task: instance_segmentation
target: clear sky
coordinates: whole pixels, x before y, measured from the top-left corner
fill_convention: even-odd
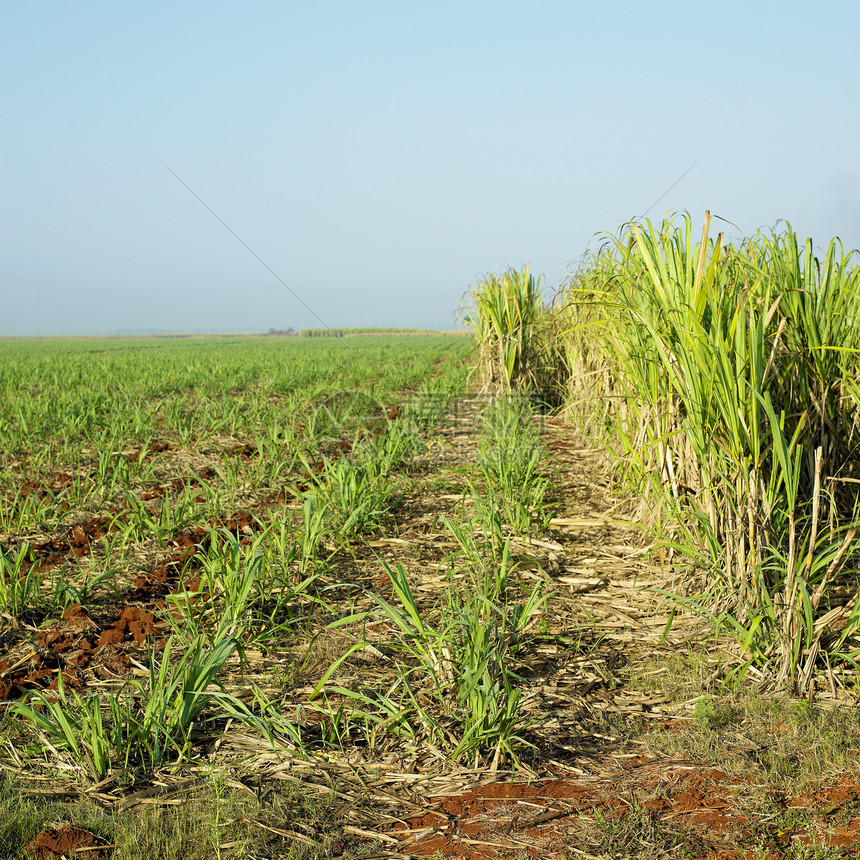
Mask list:
[[[610,232],[647,209],[694,163],[692,170],[648,212],[651,218],[686,209],[700,222],[705,209],[734,223],[735,237],[787,220],[821,245],[836,234],[851,248],[860,246],[859,2],[641,2],[384,0],[357,2],[218,2],[122,2],[0,0],[0,292],[0,334],[87,334],[135,331],[253,331],[320,324],[167,170],[164,161],[330,326],[372,325],[450,328],[463,292],[484,273],[529,263],[553,289],[603,230]]]

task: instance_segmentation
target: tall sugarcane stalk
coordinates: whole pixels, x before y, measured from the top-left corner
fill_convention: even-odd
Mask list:
[[[758,235],[734,248],[722,235],[709,239],[711,218],[706,212],[700,241],[694,243],[691,219],[686,214],[680,227],[666,220],[658,228],[646,220],[633,224],[570,280],[562,306],[568,322],[568,355],[605,356],[604,372],[618,396],[611,404],[616,454],[626,476],[646,495],[643,505],[661,525],[663,540],[691,564],[685,595],[674,595],[711,617],[740,640],[747,662],[777,685],[808,695],[814,688],[814,669],[836,656],[850,665],[860,658],[857,600],[839,616],[842,633],[828,638],[817,623],[826,605],[827,589],[857,555],[854,501],[845,471],[858,459],[860,320],[860,273],[835,239],[818,260],[811,241],[801,244],[790,228],[781,235]],[[573,382],[573,398],[586,398]]]

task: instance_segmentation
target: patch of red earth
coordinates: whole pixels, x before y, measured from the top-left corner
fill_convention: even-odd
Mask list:
[[[139,576],[125,597],[126,603],[107,608],[95,620],[80,604],[70,604],[59,621],[43,627],[36,634],[35,651],[24,664],[12,666],[9,660],[0,660],[0,701],[17,698],[29,689],[58,689],[58,672],[62,672],[64,688],[83,690],[91,680],[123,677],[132,667],[127,651],[147,646],[161,648],[166,630],[165,625],[156,621],[156,613],[166,609],[165,596],[185,590],[196,592],[200,586],[200,579],[192,574],[196,566],[193,557],[212,532],[207,528],[197,527],[180,534],[173,542],[178,552],[155,569]],[[258,525],[249,513],[238,512],[222,525],[247,542],[247,533]],[[206,596],[196,595],[191,602],[196,602]]]
[[[64,492],[73,482],[73,476],[58,472],[53,474],[52,479],[46,482],[29,480],[24,482],[19,491],[10,491],[5,494],[7,498],[12,504],[14,510],[21,506],[21,499],[36,498],[41,506],[46,507],[54,506],[58,510],[65,512],[71,509],[70,503],[63,500]]]
[[[662,719],[648,719],[643,729],[644,732],[661,733],[661,732],[670,733],[679,733],[683,731],[688,727],[688,722],[672,718],[664,718]]]
[[[792,798],[787,801],[787,808],[814,808],[836,806],[842,806],[850,804],[860,807],[860,787],[855,780],[846,776],[842,776],[815,793],[803,795],[797,798]]]
[[[74,480],[70,474],[59,472],[54,472],[49,481],[37,481],[29,480],[24,482],[21,489],[22,494],[29,495],[34,495],[42,499],[52,500],[73,484]]]
[[[179,591],[182,572],[187,566],[186,552],[182,552],[153,571],[138,578],[133,589],[126,596],[127,603],[110,608],[96,620],[80,604],[70,604],[64,612],[62,619],[37,631],[34,653],[21,665],[12,665],[8,659],[0,661],[0,701],[13,699],[32,689],[58,689],[58,676],[61,671],[65,688],[82,691],[91,680],[122,677],[131,670],[132,664],[127,651],[148,646],[158,648],[162,646],[165,633],[164,625],[156,622],[156,612],[164,607],[164,597],[172,591]],[[199,587],[199,579],[185,584],[192,591]]]
[[[249,536],[262,527],[260,522],[251,512],[239,510],[224,519],[213,518],[209,522],[209,528],[198,526],[187,529],[174,537],[172,541],[173,546],[184,551],[182,557],[186,562],[197,552],[199,548],[209,542],[212,530],[219,531],[225,530],[240,538]]]
[[[817,792],[786,800],[787,809],[803,809],[817,813],[814,830],[824,832],[827,844],[838,847],[860,846],[860,786],[855,775],[842,775]],[[808,845],[820,840],[815,832],[807,831],[792,831],[792,841],[799,844]]]
[[[252,444],[239,444],[230,449],[229,453],[240,458],[244,462],[248,462],[260,456],[260,452],[257,446]]]
[[[266,498],[265,502],[268,506],[277,507],[285,505],[288,500],[288,494],[286,490],[282,490],[277,493],[271,495]],[[290,501],[294,501],[296,497],[289,495]]]
[[[69,560],[79,558],[89,554],[93,542],[100,540],[111,532],[120,528],[124,514],[121,508],[111,507],[108,516],[94,517],[72,528],[63,535],[42,543],[33,544],[30,548],[37,559],[39,572],[44,572]],[[210,480],[218,474],[212,467],[205,467],[196,476],[183,479],[176,479],[164,485],[158,485],[141,491],[138,497],[142,503],[162,498],[170,492],[179,490],[188,485],[200,486],[201,481]],[[61,489],[71,484],[73,480],[72,476],[62,473],[56,473],[56,483],[50,487],[32,482],[27,482],[24,489],[31,487],[43,500],[45,504],[50,504]],[[168,450],[170,446],[165,443],[163,447],[155,446],[159,450]],[[22,566],[25,574],[30,565],[26,563]],[[63,503],[65,511],[69,509],[68,504]],[[202,496],[198,496],[196,501],[203,501]],[[242,516],[240,511],[233,519]]]
[[[782,857],[790,844],[825,844],[840,847],[860,845],[860,789],[854,776],[845,776],[813,795],[782,802],[782,809],[803,808],[813,812],[812,823],[786,832],[774,816],[764,830],[735,807],[735,784],[721,768],[667,762],[661,767],[652,762],[644,768],[635,767],[618,774],[617,779],[583,780],[549,780],[528,785],[503,783],[485,785],[460,794],[440,797],[429,811],[399,824],[389,833],[400,840],[402,849],[415,857],[431,857],[436,854],[468,860],[499,860],[526,855],[532,857],[564,856],[584,835],[582,817],[599,811],[608,822],[626,819],[634,805],[658,820],[661,826],[692,834],[706,860],[744,860]]]
[[[128,654],[119,647],[132,643],[140,647],[151,635],[154,646],[159,644],[157,636],[161,631],[153,624],[154,615],[135,607],[125,607],[122,618],[110,626],[81,634],[62,629],[60,624],[40,630],[37,635],[37,648],[23,665],[10,666],[9,660],[0,660],[0,701],[16,699],[30,690],[57,690],[61,673],[64,689],[83,690],[93,681],[125,676],[133,667]]]
[[[729,776],[718,768],[696,770],[695,776],[674,782],[675,776],[660,775],[645,780],[638,785],[639,790],[650,792],[660,792],[659,796],[641,803],[642,808],[654,812],[667,813],[673,817],[682,815],[685,824],[694,826],[713,834],[723,834],[733,825],[743,823],[744,819],[734,814],[731,807],[731,796],[727,791],[727,786],[721,784],[731,780]]]
[[[560,847],[566,828],[574,827],[573,822],[580,812],[598,807],[615,816],[623,814],[627,808],[624,802],[587,784],[563,780],[554,780],[529,784],[492,783],[461,794],[438,797],[435,810],[408,820],[391,831],[391,835],[401,840],[402,846],[412,856],[431,857],[439,851],[446,857],[461,857],[467,860],[481,860],[513,856],[524,851],[532,856]]]
[[[165,609],[165,596],[185,590],[197,592],[201,581],[192,574],[196,566],[193,557],[211,535],[211,529],[199,526],[181,533],[172,541],[176,551],[173,557],[135,580],[133,587],[125,596],[126,602],[110,608],[95,619],[79,604],[68,605],[61,620],[42,627],[37,633],[34,651],[23,663],[14,665],[8,659],[0,660],[0,701],[14,699],[31,689],[56,690],[61,672],[65,689],[82,690],[93,680],[122,677],[131,670],[132,665],[127,650],[146,646],[161,647],[165,633],[164,625],[156,622],[156,612]],[[211,527],[229,530],[245,545],[260,525],[250,512],[238,511],[224,521],[212,521]],[[69,547],[84,547],[110,521],[105,516],[71,530]],[[195,595],[191,602],[206,599],[206,595]],[[50,545],[55,549],[62,549],[55,540]]]
[[[353,442],[349,440],[343,439],[337,443],[331,459],[334,460],[348,456],[352,452],[353,446]]]
[[[54,472],[49,480],[45,481],[28,480],[23,483],[19,494],[25,496],[35,496],[45,505],[56,504],[60,510],[69,511],[70,505],[66,502],[61,500],[63,493],[74,484],[74,477],[68,473],[60,472]],[[157,443],[151,445],[143,459],[144,463],[154,458],[158,454],[172,449],[170,443]],[[124,455],[127,460],[134,461],[140,459],[141,451],[134,451]],[[18,494],[12,493],[6,493],[11,501]],[[214,469],[211,477],[214,477]]]
[[[186,482],[180,479],[176,479],[166,484],[161,484],[142,490],[137,494],[140,501],[145,502],[163,498],[170,492],[182,489],[185,486]],[[200,483],[192,479],[187,483]]]
[[[140,603],[155,602],[169,594],[179,580],[180,572],[186,559],[185,553],[136,578],[132,589],[124,596],[129,603]]]
[[[186,560],[190,559],[197,551],[200,546],[205,542],[211,531],[203,526],[197,526],[186,530],[173,538],[172,545],[177,548],[182,550],[182,558]]]
[[[213,529],[223,529],[230,532],[238,538],[251,535],[261,527],[259,522],[250,512],[242,511],[237,511],[225,520],[219,521],[214,519],[209,522]]]
[[[89,553],[91,544],[119,527],[116,517],[101,516],[90,519],[70,529],[64,536],[42,543],[32,545],[31,549],[39,561],[40,572],[54,566],[60,565],[69,559],[80,558]],[[118,509],[110,509],[112,514],[118,513]]]
[[[3,659],[5,660],[0,660],[0,701],[9,701],[12,697],[12,681],[6,677],[10,667],[10,661]]]
[[[156,627],[154,614],[139,607],[126,605],[121,611],[119,619],[110,627],[104,629],[95,644],[96,649],[109,645],[115,645],[132,641],[139,646],[146,643],[149,637],[157,637],[162,631]]]
[[[96,624],[84,608],[77,604],[71,604],[66,608],[62,620],[39,630],[36,635],[35,649],[26,661],[19,665],[11,666],[9,660],[0,660],[0,700],[11,700],[32,689],[57,690],[61,672],[64,688],[82,691],[91,680],[113,678],[127,674],[131,667],[130,658],[120,646],[141,647],[149,642],[157,647],[163,634],[152,612],[144,608],[127,605],[118,609],[114,620]]]
[[[55,860],[55,858],[66,858],[78,855],[97,859],[107,856],[113,847],[106,845],[104,841],[94,834],[88,831],[70,824],[61,824],[46,827],[24,848],[24,856],[30,860]],[[21,856],[15,860],[24,860]]]
[[[304,493],[312,490],[320,484],[322,480],[320,477],[324,469],[324,462],[321,460],[309,465],[311,470],[302,470],[300,474],[300,479],[296,484],[296,490],[300,493]]]
[[[164,483],[154,483],[136,493],[138,498],[142,503],[162,499],[170,493],[182,490],[188,487],[200,487],[202,483],[212,480],[217,474],[213,467],[206,467],[197,474],[174,479]],[[204,498],[201,494],[193,499],[197,502],[203,502]]]
[[[48,486],[52,492],[57,493],[69,487],[73,484],[74,480],[73,476],[67,473],[61,472],[54,472]]]

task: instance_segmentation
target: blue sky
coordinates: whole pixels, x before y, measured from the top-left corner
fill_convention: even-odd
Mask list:
[[[655,220],[674,210],[689,210],[699,222],[705,209],[732,222],[736,237],[787,220],[821,245],[836,234],[849,248],[860,247],[860,134],[858,112],[860,5],[854,2],[582,2],[266,2],[0,2],[0,122],[1,335],[110,333],[124,331],[250,331],[320,324],[161,164],[162,159],[330,326],[378,325],[450,328],[463,292],[484,273],[528,263],[553,289],[603,230],[611,232],[652,205],[693,163],[693,169],[648,213]]]

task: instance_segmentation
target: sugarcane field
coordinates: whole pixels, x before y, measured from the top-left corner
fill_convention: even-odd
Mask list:
[[[836,238],[820,248],[786,228],[731,241],[706,216],[700,234],[689,216],[634,221],[601,242],[558,287],[550,287],[526,266],[481,277],[464,293],[455,331],[328,328],[264,335],[0,338],[0,858],[469,858],[834,858],[854,856],[860,841],[858,662],[860,658],[860,268]]]

